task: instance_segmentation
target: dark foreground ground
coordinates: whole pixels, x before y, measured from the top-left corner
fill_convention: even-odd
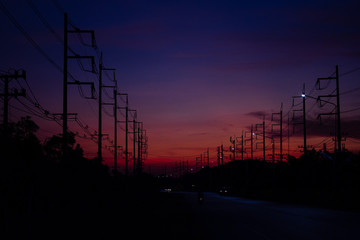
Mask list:
[[[119,195],[105,196],[101,199],[95,198],[80,197],[76,194],[68,199],[57,196],[59,202],[45,210],[35,209],[25,217],[14,216],[3,226],[2,233],[5,239],[159,239],[283,239],[360,239],[360,214],[355,212],[349,212],[305,207],[230,197],[226,197],[213,193],[205,193],[205,200],[201,205],[197,201],[197,192],[139,192],[130,190]]]
[[[176,194],[168,194],[157,191],[139,191],[132,189],[125,190],[121,188],[116,191],[105,191],[101,194],[90,194],[81,190],[68,192],[60,192],[49,191],[47,201],[24,202],[32,206],[23,206],[19,210],[19,205],[8,203],[8,207],[1,209],[0,239],[123,239],[183,239],[191,235],[192,219],[191,207],[184,201],[183,197]]]

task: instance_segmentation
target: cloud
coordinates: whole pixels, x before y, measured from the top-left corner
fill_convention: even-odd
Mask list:
[[[255,112],[250,112],[245,114],[246,116],[255,117],[253,118],[263,119],[264,116],[268,116],[270,114],[264,111],[253,111]]]
[[[307,126],[307,137],[330,137],[335,135],[336,127],[334,119],[333,118],[326,121],[319,122],[321,120],[306,120]],[[341,119],[341,131],[343,136],[346,137],[346,136],[360,139],[360,116],[355,116],[348,119]],[[303,125],[296,125],[295,127],[294,136],[303,137]]]

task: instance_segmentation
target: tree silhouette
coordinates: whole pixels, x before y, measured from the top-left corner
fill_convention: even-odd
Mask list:
[[[14,164],[18,167],[30,167],[37,162],[42,159],[43,153],[41,144],[39,140],[36,135],[36,133],[39,127],[28,115],[27,117],[23,117],[16,123],[9,123],[5,129],[4,125],[0,125],[0,153],[3,160],[3,164],[7,164],[14,165]]]

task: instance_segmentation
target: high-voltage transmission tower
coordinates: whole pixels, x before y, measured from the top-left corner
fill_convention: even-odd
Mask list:
[[[76,28],[73,30],[68,30],[68,14],[64,12],[64,56],[63,79],[63,110],[62,114],[63,126],[62,134],[63,140],[63,145],[62,149],[63,153],[63,159],[67,158],[66,157],[66,150],[68,139],[68,115],[70,115],[68,112],[68,84],[83,85],[91,85],[92,98],[94,98],[94,82],[82,82],[78,81],[70,82],[68,80],[68,59],[90,59],[92,63],[92,72],[95,73],[95,65],[94,56],[82,56],[75,54],[71,56],[68,55],[68,49],[69,51],[68,42],[68,33],[85,34],[83,33],[91,34],[92,42],[92,48],[96,48],[94,30],[81,30]]]
[[[336,99],[336,112],[334,113],[325,113],[319,114],[319,118],[322,115],[336,115],[336,124],[335,145],[335,152],[341,152],[341,145],[342,137],[341,128],[340,107],[340,103],[339,82],[339,74],[338,67],[336,64],[336,68],[335,77],[319,78],[318,77],[317,82],[316,84],[318,88],[318,90],[322,90],[321,86],[321,82],[324,81],[336,80],[336,94],[325,95],[321,95],[317,98],[319,102],[320,100],[320,105],[321,107],[321,102],[329,103],[328,101],[324,100],[321,99],[324,98],[331,98],[335,97]]]
[[[25,80],[26,78],[26,72],[23,70],[20,71],[16,71],[12,74],[4,74],[0,75],[0,80],[1,78],[4,82],[4,92],[0,94],[3,98],[4,103],[3,116],[3,125],[5,130],[7,130],[9,112],[8,111],[9,101],[10,97],[14,97],[16,98],[20,96],[25,97],[26,93],[25,89],[21,89],[20,93],[17,89],[13,89],[12,91],[9,91],[9,84],[12,79],[18,79],[20,78]]]

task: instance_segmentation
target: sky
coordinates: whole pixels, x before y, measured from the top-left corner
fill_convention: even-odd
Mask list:
[[[68,12],[70,29],[74,27],[84,30],[94,30],[98,49],[91,48],[89,35],[69,34],[69,47],[79,55],[95,56],[97,66],[102,52],[104,67],[117,69],[115,74],[120,92],[128,94],[129,107],[137,111],[138,121],[142,121],[148,137],[148,153],[144,170],[172,168],[181,161],[189,161],[192,167],[195,160],[209,148],[211,164],[216,165],[217,149],[222,143],[227,150],[230,145],[230,136],[239,137],[244,133],[248,140],[251,125],[261,124],[265,117],[266,135],[277,134],[279,119],[275,116],[271,122],[272,113],[279,113],[282,105],[284,131],[284,154],[300,155],[302,140],[301,110],[301,99],[292,96],[300,96],[305,83],[305,94],[315,97],[334,94],[335,80],[322,82],[326,89],[318,90],[315,85],[317,78],[335,76],[335,65],[339,66],[341,123],[346,148],[355,152],[360,151],[360,44],[360,5],[358,1],[181,1],[68,1],[2,0],[0,13],[1,45],[0,71],[5,72],[14,69],[26,69],[28,83],[35,97],[44,109],[52,113],[62,113],[62,87],[64,12]],[[314,99],[306,97],[307,142],[318,150],[326,143],[329,151],[333,151],[335,128],[334,115],[323,115],[320,126],[319,114],[333,111],[335,98],[324,98],[331,103],[321,107]],[[81,95],[90,96],[90,89],[84,85],[81,90],[74,86],[69,86],[69,112],[77,113],[80,120],[93,133],[97,131],[98,111],[97,100],[84,99]],[[79,81],[92,82],[98,87],[98,75],[80,70],[82,65],[88,71],[91,67],[89,61],[83,60],[80,64],[70,59],[68,71]],[[32,112],[27,107],[34,108],[27,99],[10,99],[10,120],[14,121]],[[61,133],[61,126],[53,121],[45,121],[34,114],[32,118],[40,125],[39,137],[44,141],[53,134]],[[109,135],[109,140],[104,140],[104,145],[108,147],[112,145],[114,127],[111,106],[104,106],[103,121],[103,132]],[[96,157],[97,148],[96,140],[77,138],[87,157]],[[69,120],[69,129],[82,135],[90,135],[81,129],[76,122]],[[256,131],[258,142],[253,156],[262,158],[260,132]],[[124,145],[124,124],[119,123],[119,145]],[[112,85],[113,74],[110,70],[104,76],[104,85]],[[107,88],[104,92],[104,102],[111,102],[112,91]],[[113,154],[105,148],[104,157],[107,163],[111,164]],[[266,138],[267,155],[271,153],[271,138]],[[13,87],[27,86],[19,80],[11,83]],[[17,28],[6,14],[4,8],[17,21]],[[279,138],[275,136],[275,150],[279,152]],[[118,102],[122,107],[126,103],[123,96]],[[124,120],[124,110],[119,110],[119,116]],[[121,168],[124,160],[119,157]],[[230,153],[226,152],[226,161]],[[246,146],[249,150],[249,140]]]

